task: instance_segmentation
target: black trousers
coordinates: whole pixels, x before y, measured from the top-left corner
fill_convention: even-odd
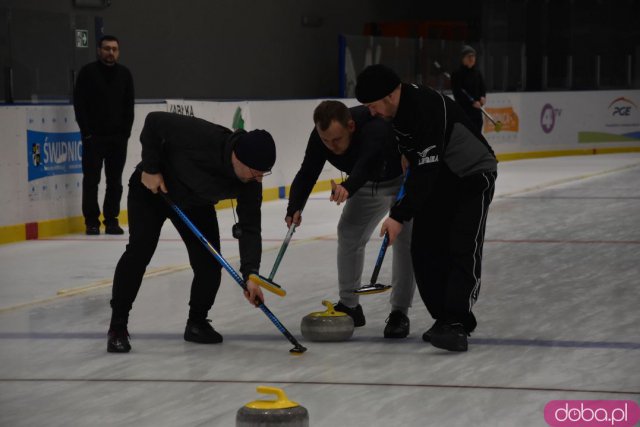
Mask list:
[[[127,324],[128,315],[139,291],[144,274],[157,246],[163,224],[167,218],[173,223],[187,248],[190,264],[194,272],[189,301],[191,319],[205,319],[214,302],[221,280],[221,266],[213,257],[192,232],[160,196],[152,193],[141,182],[141,172],[136,170],[130,178],[128,200],[129,242],[116,267],[113,284],[111,304],[113,311],[111,324]],[[183,210],[187,216],[213,246],[219,251],[220,241],[217,217],[214,206],[202,206]]]
[[[437,320],[462,323],[468,332],[473,331],[477,324],[472,308],[478,297],[481,284],[481,268],[484,236],[488,209],[494,195],[496,172],[489,172],[475,175],[461,179],[446,169],[441,175],[441,180],[433,195],[426,203],[423,209],[414,218],[412,240],[412,258],[417,285],[422,299],[432,317]]]
[[[105,169],[106,185],[106,192],[103,207],[104,225],[118,225],[118,216],[120,212],[120,203],[123,191],[122,175],[126,160],[128,139],[120,136],[103,136],[93,135],[90,139],[83,139],[82,161],[83,177],[82,202],[82,210],[86,226],[99,226],[100,209],[98,199],[98,187],[100,182],[103,164]]]

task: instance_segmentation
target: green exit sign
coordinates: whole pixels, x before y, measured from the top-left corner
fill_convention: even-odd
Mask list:
[[[88,48],[89,42],[89,37],[88,30],[80,30],[76,29],[75,32],[75,46],[78,48]]]

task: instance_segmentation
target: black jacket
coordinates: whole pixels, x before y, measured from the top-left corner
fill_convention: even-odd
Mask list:
[[[132,75],[127,68],[119,64],[109,66],[97,61],[86,65],[79,72],[74,90],[74,107],[76,119],[81,131],[83,138],[94,135],[101,136],[121,136],[129,139],[134,118],[134,89]]]
[[[224,127],[197,118],[162,112],[152,112],[147,115],[140,137],[142,145],[142,162],[137,166],[145,172],[153,174],[162,173],[169,195],[176,204],[185,209],[191,206],[200,206],[213,205],[223,199],[237,198],[237,211],[242,234],[239,240],[241,263],[240,270],[244,276],[259,271],[262,247],[261,242],[261,219],[262,183],[255,181],[244,183],[239,180],[234,172],[231,160],[231,153],[238,137],[246,131],[241,130],[234,132]]]
[[[390,216],[400,222],[410,219],[425,203],[440,180],[449,178],[452,174],[442,173],[443,168],[448,168],[456,177],[463,178],[487,171],[497,171],[497,162],[493,151],[481,133],[474,128],[467,116],[453,100],[432,89],[403,83],[398,108],[393,123],[400,149],[410,162],[411,171],[405,185],[406,195],[392,208]]]
[[[290,189],[289,202],[287,210],[287,216],[291,216],[297,211],[303,208],[324,166],[327,161],[339,170],[349,174],[348,178],[340,184],[349,192],[350,197],[354,194],[368,181],[386,181],[398,177],[402,172],[400,161],[400,156],[391,126],[381,119],[372,117],[365,106],[357,106],[349,109],[355,124],[355,130],[352,136],[350,144],[346,152],[337,156],[324,145],[316,129],[311,132],[302,164],[294,179]]]
[[[477,114],[482,112],[472,105],[474,101],[478,101],[482,97],[486,97],[486,89],[484,81],[480,72],[475,67],[469,68],[461,64],[461,67],[452,74],[451,85],[455,101],[462,107],[465,112]]]

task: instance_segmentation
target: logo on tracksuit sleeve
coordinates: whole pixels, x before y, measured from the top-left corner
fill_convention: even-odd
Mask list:
[[[433,155],[429,155],[429,152],[434,149],[437,145],[432,145],[421,151],[418,151],[417,153],[419,157],[418,161],[418,165],[420,165],[438,162],[439,161],[439,157],[437,154]]]

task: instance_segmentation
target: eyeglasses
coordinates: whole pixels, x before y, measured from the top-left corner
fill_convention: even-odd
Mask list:
[[[255,171],[260,173],[256,174],[254,172],[255,170],[251,168],[249,168],[253,180],[256,180],[272,174],[272,172],[271,170],[262,172],[263,171]]]
[[[116,52],[120,49],[118,47],[102,46],[101,49],[105,51],[111,51]]]

